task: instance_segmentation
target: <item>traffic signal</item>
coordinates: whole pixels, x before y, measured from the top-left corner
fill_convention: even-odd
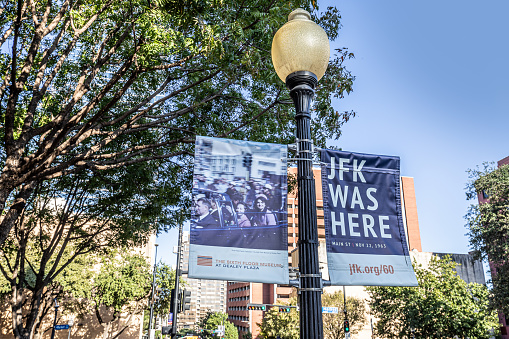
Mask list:
[[[176,313],[174,309],[175,293],[175,289],[172,289],[171,292],[170,309],[170,313],[176,314],[174,313]],[[178,310],[178,305],[177,308]]]
[[[183,310],[190,310],[191,296],[191,291],[187,290],[184,290],[183,293]]]
[[[291,309],[290,307],[279,307],[279,312],[289,313]]]
[[[350,331],[349,320],[345,320],[344,323],[344,329],[345,333],[349,333]]]
[[[183,290],[182,292],[181,290],[179,301],[179,312],[183,312],[187,310],[190,310],[191,296],[191,291],[187,290]]]
[[[266,305],[248,305],[248,310],[257,310],[266,311]]]

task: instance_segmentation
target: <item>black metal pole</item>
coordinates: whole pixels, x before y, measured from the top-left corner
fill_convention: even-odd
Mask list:
[[[154,266],[153,271],[152,290],[151,295],[150,310],[149,323],[148,327],[149,339],[153,339],[149,337],[151,332],[152,327],[153,309],[154,303],[155,285],[155,281],[157,262],[157,252],[158,244],[155,244],[155,251]]]
[[[181,247],[183,228],[183,224],[179,224],[179,231],[177,251],[177,264],[175,277],[175,281],[173,305],[170,307],[173,311],[173,316],[171,334],[172,339],[176,338],[177,332],[178,305],[179,293],[179,282],[181,274],[180,264],[181,260]]]
[[[318,248],[319,244],[318,239],[315,183],[313,175],[313,153],[311,137],[311,120],[310,109],[318,79],[313,73],[306,71],[299,71],[291,74],[285,79],[296,109],[296,132],[298,155],[297,166],[299,238],[298,244],[299,252],[300,284],[300,339],[323,339],[322,306],[321,302],[322,284],[321,275],[319,271]]]
[[[346,293],[345,286],[343,286],[344,303],[344,311],[345,319],[347,319],[347,314],[346,299]]]
[[[54,298],[55,310],[54,322],[51,335],[51,339],[54,339],[55,335],[55,329],[57,321],[57,315],[59,304],[58,306],[57,300],[58,299]]]

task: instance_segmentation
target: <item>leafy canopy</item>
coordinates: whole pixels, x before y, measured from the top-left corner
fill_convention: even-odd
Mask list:
[[[38,184],[46,180],[78,174],[110,180],[112,186],[126,178],[136,190],[137,178],[153,180],[165,195],[167,209],[157,209],[169,226],[174,226],[173,220],[180,220],[188,209],[195,136],[199,135],[288,144],[294,142],[295,114],[287,90],[274,71],[270,56],[271,41],[276,30],[284,24],[290,11],[298,7],[307,9],[333,40],[337,37],[341,18],[337,9],[332,7],[321,13],[315,1],[250,0],[241,3],[231,0],[172,1],[168,0],[99,1],[95,0],[18,2],[4,0],[0,16],[0,165],[2,169],[0,176],[0,246],[4,241]],[[340,97],[352,90],[353,77],[344,67],[344,61],[354,56],[346,49],[339,49],[331,58],[328,70],[320,83],[314,104],[313,133],[317,146],[325,146],[326,139],[339,137],[341,125],[353,116],[353,112],[337,112],[332,106],[331,98]],[[153,201],[158,196],[154,187]]]
[[[341,310],[344,306],[344,297],[342,291],[337,291],[333,293],[326,293],[322,294],[322,306],[339,307],[340,311],[338,314],[323,314],[323,325],[324,337],[327,339],[341,338],[345,336],[344,329],[344,323],[345,315]],[[362,328],[366,321],[366,307],[364,301],[358,298],[348,296],[346,299],[347,316],[350,324],[350,333],[355,334]]]
[[[260,334],[262,338],[271,339],[275,339],[279,337],[281,339],[296,339],[300,337],[299,314],[296,310],[296,308],[291,308],[289,313],[283,312],[279,312],[279,307],[271,307],[264,315],[262,322],[258,324],[260,328]],[[296,298],[291,298],[287,304],[296,306],[297,302]]]
[[[470,170],[469,175],[471,180],[467,186],[467,198],[483,201],[471,205],[466,216],[469,240],[476,258],[489,260],[490,264],[492,288],[490,298],[492,308],[509,314],[509,269],[509,181],[509,165],[503,165],[496,169],[486,162],[483,169]]]
[[[238,332],[234,324],[227,320],[229,316],[225,313],[217,312],[209,312],[199,321],[199,328],[205,330],[199,334],[205,338],[215,338],[213,330],[217,330],[218,326],[225,326],[225,332],[224,339],[238,339]]]
[[[476,338],[491,338],[490,330],[498,327],[496,315],[488,309],[488,291],[485,286],[474,283],[468,284],[457,275],[455,268],[457,264],[448,258],[439,259],[433,256],[427,268],[420,266],[414,267],[419,285],[418,287],[367,287],[370,296],[369,305],[373,316],[379,320],[375,326],[376,335],[383,338],[408,338],[414,336],[418,338],[453,338],[454,336]]]

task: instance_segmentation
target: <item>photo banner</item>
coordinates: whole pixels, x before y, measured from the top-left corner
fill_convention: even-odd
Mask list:
[[[189,277],[204,279],[289,284],[287,221],[287,146],[283,145],[205,137],[196,137],[195,164],[193,180],[193,202],[190,232],[189,267]]]
[[[331,285],[382,286],[418,286],[409,254],[403,221],[400,188],[400,162],[399,157],[364,154],[341,151],[321,150],[325,230],[328,266]]]

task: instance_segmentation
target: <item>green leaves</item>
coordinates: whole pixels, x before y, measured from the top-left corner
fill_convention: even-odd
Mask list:
[[[98,306],[103,306],[110,307],[119,312],[130,303],[141,300],[147,296],[150,290],[151,284],[151,275],[149,271],[149,266],[145,258],[139,255],[125,254],[119,254],[118,257],[104,259],[100,272],[94,282],[94,290],[92,298]]]
[[[343,294],[340,290],[335,292],[322,294],[322,306],[330,306],[339,308],[339,314],[323,314],[323,325],[324,337],[327,339],[341,338],[345,336],[344,329],[344,322],[345,316],[343,312],[344,304],[344,299]],[[350,324],[350,332],[355,335],[359,330],[365,324],[366,320],[365,316],[366,308],[364,300],[353,297],[346,297],[346,305],[348,317]]]
[[[472,200],[482,199],[481,203],[471,205],[466,216],[468,232],[470,243],[476,257],[490,261],[492,289],[490,297],[491,307],[509,314],[509,281],[507,277],[509,273],[509,264],[507,260],[509,253],[509,165],[503,165],[496,169],[489,163],[484,163],[482,169],[469,170],[470,181],[467,185],[467,199]]]
[[[226,313],[216,312],[208,312],[200,321],[199,328],[206,330],[200,335],[206,338],[218,338],[214,336],[212,331],[216,330],[220,325],[225,326],[225,334],[224,338],[229,339],[238,339],[238,332],[235,326],[231,322],[227,320],[228,316]]]
[[[310,1],[278,1],[258,0],[239,2],[228,0],[157,0],[110,1],[86,0],[72,4],[51,32],[44,36],[40,44],[34,34],[38,24],[31,15],[24,19],[19,39],[20,56],[34,58],[34,65],[14,65],[19,72],[27,72],[18,97],[0,96],[0,111],[13,122],[10,132],[20,141],[10,154],[2,154],[0,165],[24,163],[22,167],[4,169],[0,180],[15,182],[15,186],[1,196],[8,196],[28,182],[45,180],[86,171],[111,179],[117,175],[119,180],[133,176],[128,173],[124,176],[108,172],[120,167],[135,167],[134,162],[151,163],[144,169],[152,173],[158,169],[159,181],[175,182],[167,200],[168,209],[178,210],[189,205],[190,175],[186,175],[193,164],[194,139],[196,135],[203,135],[265,142],[294,143],[294,108],[288,101],[289,93],[273,69],[270,52],[273,35],[287,20],[288,12],[297,7],[307,8],[334,40],[341,25],[338,9],[330,8],[322,15]],[[353,112],[338,113],[332,107],[331,98],[350,92],[353,79],[342,63],[353,55],[341,49],[333,59],[316,95],[313,118],[313,134],[317,146],[324,146],[326,138],[339,136],[342,124],[354,116]],[[7,49],[0,52],[0,77],[5,80],[10,73],[12,57]],[[36,5],[34,16],[44,16],[45,2]],[[7,8],[6,17],[16,19],[16,10],[12,6]],[[50,17],[58,19],[59,4],[53,4]],[[16,103],[14,112],[6,107],[9,100]],[[171,228],[174,218],[163,216]],[[23,133],[19,127],[26,123],[26,128]],[[21,162],[15,157],[25,156]],[[33,40],[34,49],[28,50]]]
[[[473,283],[468,284],[457,275],[455,268],[457,264],[448,258],[440,259],[432,257],[428,268],[414,267],[419,284],[419,287],[367,287],[370,297],[369,304],[373,315],[377,318],[376,329],[377,335],[383,338],[408,338],[413,334],[417,338],[427,338],[442,337],[451,338],[455,335],[474,338],[488,338],[492,335],[488,332],[493,328],[497,328],[497,319],[495,314],[488,309],[488,291],[485,286]]]
[[[156,270],[156,285],[160,290],[159,295],[158,293],[159,298],[155,305],[154,310],[155,314],[170,314],[171,293],[175,286],[175,278],[176,272],[168,265],[162,262],[158,262]],[[184,288],[183,283],[182,277],[179,283],[181,288]]]
[[[265,314],[261,324],[259,324],[261,336],[266,339],[275,339],[279,336],[282,339],[298,339],[300,334],[299,315],[295,308],[291,308],[290,313],[280,312],[278,307],[271,307]],[[296,305],[296,299],[294,298],[290,300],[289,305]]]

